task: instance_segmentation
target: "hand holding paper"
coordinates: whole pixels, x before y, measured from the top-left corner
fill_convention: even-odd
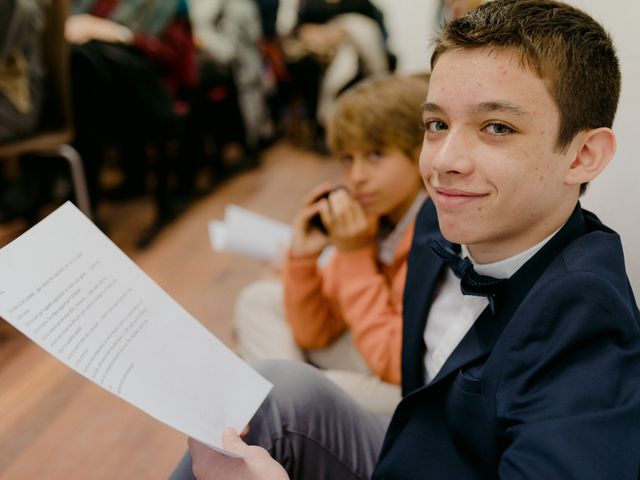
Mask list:
[[[193,470],[196,476],[200,480],[288,480],[288,475],[281,465],[271,457],[267,451],[260,447],[247,445],[233,429],[227,429],[223,434],[223,446],[226,450],[237,454],[241,459],[221,455],[192,439],[189,440],[189,448],[193,463]]]
[[[71,204],[67,203],[13,242],[0,250],[0,315],[51,354],[82,375],[161,421],[206,444],[221,449],[221,433],[229,425],[240,431],[248,422],[270,390],[270,384],[250,368],[171,298]]]

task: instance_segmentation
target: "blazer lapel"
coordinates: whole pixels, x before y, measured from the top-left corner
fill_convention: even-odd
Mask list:
[[[425,348],[423,336],[428,311],[444,262],[432,252],[429,246],[430,240],[434,238],[442,239],[439,230],[435,208],[431,200],[427,199],[416,219],[413,242],[408,259],[408,270],[404,293],[403,308],[402,382],[403,395],[425,384],[422,363],[418,360],[424,358]]]
[[[485,308],[476,321],[447,360],[436,376],[429,385],[435,384],[452,373],[457,371],[464,366],[490,353],[506,323],[492,313],[490,308]]]

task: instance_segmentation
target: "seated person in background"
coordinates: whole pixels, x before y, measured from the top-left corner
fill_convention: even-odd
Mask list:
[[[241,356],[248,360],[260,358],[287,358],[310,362],[325,369],[327,376],[365,406],[381,413],[390,414],[400,399],[400,367],[402,326],[402,300],[409,248],[416,214],[425,197],[418,169],[420,141],[418,105],[424,97],[428,84],[425,78],[388,76],[362,82],[340,96],[328,122],[328,145],[344,167],[346,188],[332,190],[327,184],[314,189],[293,222],[293,238],[284,268],[282,283],[265,281],[252,284],[241,293],[237,302],[235,323],[237,344]],[[327,266],[318,267],[318,257],[330,245],[336,247]],[[311,225],[310,219],[320,213],[326,233]],[[317,196],[332,191],[327,198],[318,201]]]
[[[42,55],[42,34],[45,23],[45,7],[49,4],[49,0],[3,0],[0,9],[0,144],[30,134],[37,128],[42,104],[44,71]]]
[[[265,96],[265,88],[262,77],[263,60],[258,46],[262,36],[259,12],[254,0],[190,0],[190,17],[199,51],[198,61],[199,73],[199,83],[193,108],[198,112],[195,127],[207,128],[222,151],[220,155],[223,164],[238,164],[243,160],[256,163],[259,144],[270,139],[274,131]],[[206,108],[212,104],[217,104],[222,108]]]
[[[382,13],[368,0],[309,0],[301,2],[283,2],[282,9],[298,8],[295,23],[283,19],[294,17],[285,11],[279,13],[278,33],[282,38],[284,52],[292,77],[294,89],[299,90],[306,104],[308,119],[317,122],[320,127],[325,127],[328,115],[333,102],[340,92],[356,79],[361,72],[365,76],[380,74],[389,70],[388,60],[389,56],[385,41],[386,32],[384,27]]]
[[[171,134],[175,119],[174,104],[182,90],[191,88],[195,82],[194,48],[184,0],[72,0],[71,14],[66,23],[66,37],[72,45],[71,60],[74,114],[76,121],[76,145],[85,163],[88,182],[95,201],[98,190],[98,175],[105,148],[112,145],[119,148],[120,162],[125,174],[121,194],[144,193],[145,157],[147,141],[165,141]]]
[[[263,447],[247,446],[232,430],[223,434],[223,447],[241,455],[241,459],[227,457],[191,440],[193,471],[200,480],[367,479],[596,479],[637,480],[640,462],[640,313],[625,271],[624,256],[619,236],[580,206],[579,197],[586,184],[598,176],[615,153],[615,136],[611,129],[620,93],[620,69],[610,37],[594,19],[565,3],[546,0],[494,0],[445,26],[432,57],[432,71],[423,114],[425,133],[420,166],[429,198],[417,218],[405,289],[402,374],[403,398],[387,428],[387,421],[361,409],[311,367],[293,362],[269,361],[257,366],[275,386],[248,426],[247,443]],[[191,478],[189,457],[173,478]]]
[[[0,7],[0,144],[7,143],[32,134],[40,126],[41,114],[44,98],[44,85],[45,71],[43,63],[42,36],[45,25],[45,12],[50,0],[2,0]],[[15,178],[4,177],[4,172],[0,173],[0,222],[8,221],[18,216],[25,216],[34,219],[39,205],[39,201],[46,189],[46,179],[41,169],[42,165],[34,157],[20,163],[19,176]]]

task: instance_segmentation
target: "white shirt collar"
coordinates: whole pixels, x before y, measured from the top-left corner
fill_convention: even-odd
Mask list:
[[[461,245],[461,253],[463,258],[468,257],[472,262],[477,273],[489,276],[496,278],[505,279],[510,277],[514,274],[531,258],[561,229],[560,228],[540,242],[527,250],[508,258],[493,263],[485,264],[478,264],[471,255],[466,245]]]
[[[413,223],[418,212],[425,200],[425,192],[423,189],[416,197],[412,204],[392,231],[384,238],[378,242],[378,252],[377,257],[379,261],[388,266],[392,265],[395,259],[397,248],[404,233]]]
[[[427,383],[436,377],[441,368],[488,304],[488,300],[483,297],[462,294],[460,287],[460,280],[456,277],[451,269],[447,269],[443,280],[439,285],[431,307],[429,311],[425,329],[423,336],[426,347],[426,351],[424,359],[425,371],[425,379]],[[509,278],[518,270],[532,257],[554,236],[557,231],[539,243],[523,252],[495,263],[480,265],[473,261],[466,246],[462,245],[462,256],[469,257],[478,273],[499,278]]]

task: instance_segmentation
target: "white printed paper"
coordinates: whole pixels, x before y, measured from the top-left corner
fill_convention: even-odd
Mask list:
[[[217,449],[221,449],[221,433],[227,425],[242,430],[269,392],[271,385],[240,359],[159,287],[73,205],[68,202],[0,251],[0,315],[48,352],[85,377],[168,425]]]

